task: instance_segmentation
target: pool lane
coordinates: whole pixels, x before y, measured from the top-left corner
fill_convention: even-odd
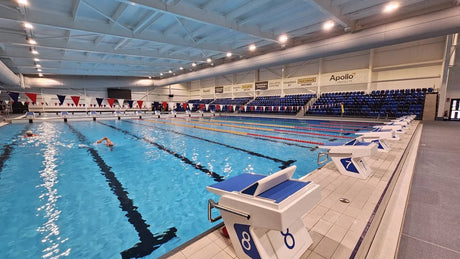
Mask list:
[[[270,135],[259,134],[247,132],[231,130],[222,129],[191,125],[184,124],[178,123],[167,122],[163,120],[148,120],[142,119],[145,121],[156,123],[160,123],[170,125],[185,127],[200,129],[211,131],[214,131],[224,133],[229,133],[237,135],[247,136],[254,137],[259,137],[271,139],[284,140],[294,142],[304,143],[318,145],[322,145],[325,143],[321,142],[312,141],[297,139],[289,138]]]
[[[212,177],[214,181],[219,182],[224,180],[224,177],[210,170],[199,164],[194,162],[188,158],[179,154],[176,152],[169,149],[162,145],[152,141],[145,137],[141,137],[134,134],[126,130],[118,128],[112,125],[111,125],[98,121],[99,124],[104,125],[111,128],[124,133],[124,134],[129,135],[139,140],[144,140],[144,141],[153,145],[159,149],[168,153],[174,156],[182,161],[187,164],[188,164]]]
[[[173,227],[170,228],[158,235],[153,235],[148,228],[149,226],[143,218],[135,205],[133,200],[128,197],[128,193],[117,178],[115,174],[111,169],[111,167],[106,164],[104,160],[94,148],[90,146],[88,141],[82,133],[68,123],[67,125],[71,131],[77,136],[81,143],[86,145],[87,150],[99,167],[102,173],[106,178],[111,190],[119,200],[121,209],[127,213],[128,220],[134,227],[137,232],[140,239],[140,242],[128,249],[121,252],[122,258],[137,258],[147,256],[162,245],[176,236],[177,229]]]
[[[228,148],[247,153],[248,154],[274,161],[283,164],[278,168],[283,169],[284,169],[288,167],[292,164],[296,162],[296,160],[289,160],[287,161],[265,155],[234,146],[229,145],[219,142],[214,141],[212,140],[199,137],[176,131],[172,130],[169,130],[158,127],[132,122],[134,121],[123,120],[123,122],[139,125],[146,127],[148,127],[163,130],[161,131],[169,132],[180,135],[196,139],[210,143],[223,146]]]

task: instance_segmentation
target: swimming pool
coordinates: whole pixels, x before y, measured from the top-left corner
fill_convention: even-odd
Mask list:
[[[218,199],[206,190],[206,186],[243,172],[269,174],[291,165],[297,165],[296,179],[317,168],[317,144],[332,141],[345,141],[354,137],[357,130],[372,126],[368,123],[290,120],[235,117],[217,117],[213,118],[193,118],[87,121],[83,122],[47,122],[28,124],[11,124],[0,128],[0,258],[26,258],[31,257],[56,258],[60,257],[79,258],[105,258],[136,257],[155,258],[180,245],[213,226],[207,219],[206,209],[208,198]],[[115,144],[113,149],[94,142],[107,135]],[[39,135],[32,138],[22,137],[27,129],[33,131]]]

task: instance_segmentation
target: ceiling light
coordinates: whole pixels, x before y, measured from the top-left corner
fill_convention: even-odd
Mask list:
[[[185,68],[181,67],[180,66],[180,70],[183,70]]]
[[[17,0],[18,4],[23,5],[28,5],[28,1],[26,0]]]
[[[33,25],[27,22],[25,22],[24,21],[23,26],[28,29],[33,29]]]
[[[170,73],[173,73],[173,71],[171,70],[167,71]]]
[[[249,44],[249,50],[251,51],[255,51],[256,49],[256,48],[255,44],[251,44],[250,46]]]
[[[211,58],[207,58],[206,62],[207,60],[207,63],[211,63],[212,62]]]
[[[192,64],[193,67],[196,67],[197,64],[194,62]]]
[[[40,72],[43,70],[39,68],[38,67],[37,71]]]
[[[39,68],[43,67],[39,64],[36,64],[37,69],[38,68]]]
[[[43,74],[41,73],[37,74],[40,76],[38,77],[43,77]]]
[[[31,53],[35,55],[38,55],[40,53],[36,50],[32,50]]]
[[[390,13],[394,11],[400,7],[400,4],[397,2],[391,2],[385,5],[383,10],[381,11],[384,13]]]
[[[283,34],[279,36],[278,41],[281,43],[286,43],[288,39],[288,36],[285,34]]]
[[[326,31],[330,30],[335,26],[335,22],[331,20],[324,22],[323,25],[323,30],[327,30]]]
[[[36,45],[37,43],[34,39],[30,39],[28,40],[29,44]]]
[[[40,61],[40,59],[36,58],[32,59],[36,62]]]
[[[147,77],[150,79],[152,79],[152,77],[150,76]]]
[[[227,57],[231,57],[232,55],[232,53],[231,52],[227,52],[226,55]]]
[[[163,73],[160,73],[160,76],[163,76]]]

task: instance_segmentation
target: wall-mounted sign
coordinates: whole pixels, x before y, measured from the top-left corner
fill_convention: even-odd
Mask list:
[[[268,88],[268,86],[269,82],[267,81],[258,81],[260,82],[255,82],[255,90],[267,90]]]
[[[223,93],[224,91],[224,87],[222,86],[216,86],[215,89],[215,93]]]
[[[343,71],[331,73],[329,73],[321,75],[321,81],[322,85],[329,85],[350,84],[363,83],[367,83],[368,79],[368,69],[360,69],[362,70]]]

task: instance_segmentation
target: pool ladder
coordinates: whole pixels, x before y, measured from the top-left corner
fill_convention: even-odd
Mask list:
[[[222,216],[218,216],[214,218],[212,218],[212,208],[217,208],[217,209],[226,211],[239,216],[244,217],[249,220],[250,219],[250,215],[246,213],[238,211],[228,207],[220,205],[211,199],[209,199],[208,202],[208,219],[210,222],[214,222],[219,220],[223,217]]]
[[[329,153],[327,152],[319,152],[318,155],[317,159],[317,163],[319,166],[323,166],[325,164],[329,161]],[[320,160],[324,157],[326,158],[324,160]]]

